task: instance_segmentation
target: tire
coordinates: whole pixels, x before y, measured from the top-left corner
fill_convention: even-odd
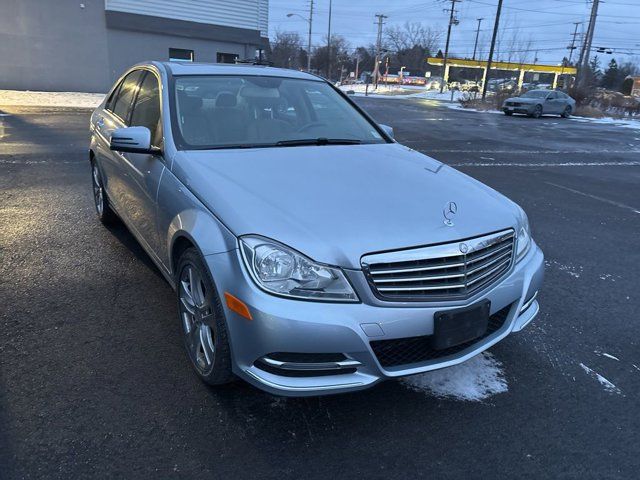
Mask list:
[[[513,112],[509,111],[504,111],[504,114],[507,116],[512,116],[513,114]]]
[[[562,114],[561,115],[562,118],[568,118],[571,116],[572,110],[571,106],[569,104],[564,110]]]
[[[189,248],[181,255],[176,272],[176,290],[180,325],[187,354],[196,373],[204,382],[210,385],[221,385],[231,382],[234,378],[231,365],[231,357],[226,322],[221,302],[216,290],[214,282],[198,251],[194,248]]]
[[[540,118],[542,114],[542,106],[540,105],[536,105],[533,111],[529,116],[535,118]]]
[[[92,159],[91,163],[92,175],[92,185],[94,204],[98,218],[105,225],[109,225],[115,223],[118,219],[117,215],[110,206],[106,192],[104,189],[101,174],[96,162]]]

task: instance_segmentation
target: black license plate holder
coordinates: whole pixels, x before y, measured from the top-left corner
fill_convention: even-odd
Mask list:
[[[487,331],[491,301],[485,300],[471,306],[439,312],[436,312],[434,316],[434,334],[432,340],[432,347],[437,350],[442,350],[456,346],[473,340],[483,336]]]

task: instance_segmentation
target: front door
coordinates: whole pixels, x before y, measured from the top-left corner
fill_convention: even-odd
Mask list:
[[[122,163],[125,173],[124,196],[128,219],[132,226],[154,252],[159,256],[161,248],[157,225],[157,197],[158,187],[165,167],[164,160],[161,155],[126,153]],[[130,115],[129,126],[144,126],[150,130],[152,146],[162,147],[162,135],[159,80],[153,72],[147,71],[141,83]]]

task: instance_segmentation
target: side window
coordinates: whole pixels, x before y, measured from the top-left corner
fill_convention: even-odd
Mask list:
[[[139,70],[135,70],[125,77],[111,110],[114,114],[121,118],[126,124],[128,119],[128,115],[130,110],[131,104],[137,90],[141,75],[145,73]]]
[[[160,103],[159,86],[156,75],[148,72],[142,82],[131,117],[130,126],[142,126],[146,127],[150,130],[151,134],[152,145],[159,146],[161,142],[162,137],[160,121]]]
[[[552,92],[548,95],[547,99],[550,100],[554,100],[558,98],[556,92]]]
[[[113,111],[114,104],[121,86],[123,82],[121,82],[117,84],[117,85],[113,90],[110,96],[105,105],[105,108],[108,110]]]

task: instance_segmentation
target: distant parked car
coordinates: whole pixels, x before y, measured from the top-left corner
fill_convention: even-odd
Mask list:
[[[505,100],[502,108],[505,115],[511,115],[515,113],[525,114],[531,117],[537,118],[544,114],[558,114],[567,119],[574,111],[576,103],[574,99],[562,92],[546,90],[531,90],[518,97],[511,97]]]
[[[443,81],[442,77],[428,77],[426,80],[425,87],[427,90],[431,90],[440,89],[440,87]]]
[[[475,81],[467,80],[460,85],[460,89],[461,91],[472,92],[478,92],[479,90],[479,83]]]

